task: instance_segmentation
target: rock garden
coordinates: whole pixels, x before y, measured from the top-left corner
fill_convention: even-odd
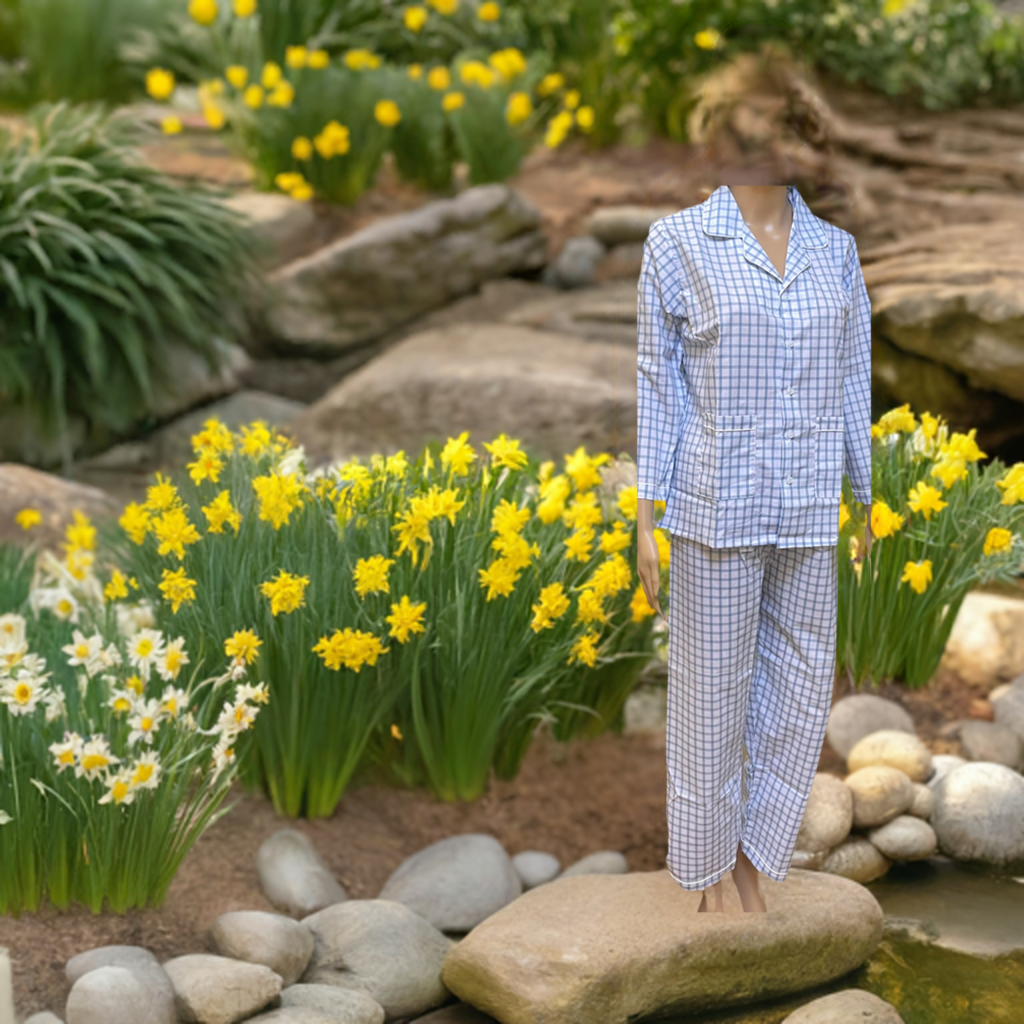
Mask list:
[[[281,0],[0,0],[0,790],[0,1024],[413,1024],[616,1024],[645,1020],[745,1024],[1016,1022],[1024,985],[1024,254],[1024,13],[999,5],[759,3],[756,26],[722,10],[641,0],[291,4]],[[768,914],[745,914],[727,878],[724,915],[704,915],[665,870],[666,633],[636,578],[636,293],[648,230],[657,219],[703,200],[728,173],[754,166],[797,184],[814,212],[855,234],[873,310],[873,502],[861,507],[845,482],[840,517],[838,658],[830,724],[787,880],[761,880]],[[668,601],[668,534],[658,529],[663,602]],[[868,558],[855,558],[867,517],[875,539]]]

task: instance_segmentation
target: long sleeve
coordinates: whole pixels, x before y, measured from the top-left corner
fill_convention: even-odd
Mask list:
[[[851,307],[847,318],[842,348],[845,428],[844,471],[849,478],[853,494],[857,501],[869,506],[871,502],[871,307],[857,251],[856,241],[852,237],[843,275],[843,285],[852,295]]]
[[[681,325],[684,314],[677,270],[673,268],[673,242],[654,224],[645,243],[638,286],[637,329],[637,384],[638,406],[637,429],[637,495],[639,499],[667,500],[685,404],[687,398],[680,368],[681,350]],[[666,309],[666,300],[673,310]]]

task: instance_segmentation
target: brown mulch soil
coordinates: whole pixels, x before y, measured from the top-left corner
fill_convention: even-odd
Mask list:
[[[309,836],[352,899],[375,898],[390,874],[411,854],[450,835],[476,832],[494,835],[511,855],[530,848],[550,851],[566,865],[600,848],[622,851],[631,871],[662,870],[667,850],[664,731],[613,734],[562,746],[544,733],[531,746],[518,777],[510,781],[493,780],[488,792],[474,804],[444,804],[423,791],[409,791],[372,783],[348,792],[331,819],[294,822],[277,817],[267,799],[236,789],[237,805],[199,840],[184,862],[161,909],[94,916],[84,907],[61,913],[49,908],[15,918],[0,918],[0,945],[9,947],[13,965],[16,1006],[23,1016],[46,1008],[62,1016],[69,989],[63,970],[68,959],[81,951],[107,944],[141,945],[152,950],[161,961],[184,954],[209,951],[206,933],[217,916],[228,911],[247,909],[273,910],[258,886],[254,860],[260,843],[277,829],[291,826]],[[876,691],[908,708],[919,734],[935,752],[960,753],[957,742],[935,738],[942,723],[968,716],[971,700],[985,695],[985,688],[966,685],[954,675],[941,669],[930,686],[915,693],[895,684]],[[818,768],[843,775],[844,764],[826,744]],[[845,678],[836,678],[835,700],[849,692]]]

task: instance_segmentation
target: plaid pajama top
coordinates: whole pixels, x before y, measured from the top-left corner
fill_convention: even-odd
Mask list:
[[[638,498],[667,501],[659,526],[712,547],[763,545],[801,547],[837,545],[842,474],[847,473],[855,500],[871,504],[870,424],[871,310],[853,235],[813,215],[793,185],[786,190],[794,211],[783,279],[744,220],[729,186],[720,186],[703,202],[653,222],[645,244],[638,288]]]

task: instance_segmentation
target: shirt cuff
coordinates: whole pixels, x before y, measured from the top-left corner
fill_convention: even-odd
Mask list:
[[[637,496],[638,500],[667,501],[667,487],[645,482],[638,482],[637,487]]]
[[[863,505],[870,506],[872,502],[871,490],[861,491],[854,489],[853,494],[854,498]]]

